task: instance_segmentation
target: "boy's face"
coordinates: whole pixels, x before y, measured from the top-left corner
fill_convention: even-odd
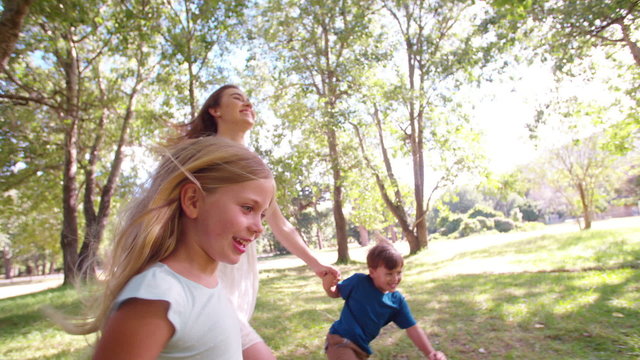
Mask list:
[[[369,274],[373,281],[377,289],[384,293],[396,291],[396,289],[402,278],[402,265],[396,268],[391,270],[382,265],[375,268],[369,268]]]

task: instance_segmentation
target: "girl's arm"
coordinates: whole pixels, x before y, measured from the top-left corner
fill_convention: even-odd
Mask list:
[[[290,252],[304,261],[314,272],[318,276],[322,278],[327,274],[331,274],[337,278],[341,276],[338,270],[331,266],[327,266],[320,263],[310,251],[295,228],[283,215],[276,201],[274,201],[266,215],[266,220],[277,240]]]
[[[429,360],[446,360],[445,356],[442,352],[436,351],[431,344],[427,336],[421,328],[417,324],[406,329],[407,335],[412,341]]]
[[[124,302],[117,311],[110,316],[94,353],[93,360],[112,359],[156,359],[173,334],[174,330],[173,326],[166,316],[170,305],[164,301],[148,300],[133,298]]]

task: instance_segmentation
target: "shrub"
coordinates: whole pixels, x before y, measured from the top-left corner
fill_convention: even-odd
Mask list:
[[[513,209],[510,214],[510,218],[515,222],[522,222],[523,215],[517,207]]]
[[[494,220],[491,218],[487,218],[483,216],[479,216],[474,219],[479,223],[479,224],[483,230],[490,230],[494,228]]]
[[[523,216],[523,221],[537,221],[543,218],[542,210],[534,203],[528,200],[518,206],[519,209]]]
[[[470,235],[470,234],[478,232],[482,230],[482,227],[480,223],[475,219],[471,219],[467,218],[468,219],[464,219],[460,225],[458,232],[459,237],[465,237]]]
[[[499,231],[500,232],[508,232],[514,229],[515,228],[515,224],[511,219],[503,218],[499,217],[494,219],[494,223],[495,229]]]
[[[438,219],[438,231],[441,235],[446,236],[455,232],[459,230],[460,226],[464,219],[463,215],[455,214],[450,214],[450,213]]]
[[[470,218],[476,218],[480,216],[487,218],[503,217],[505,215],[498,211],[493,209],[489,207],[482,205],[476,205],[471,209],[467,215]]]

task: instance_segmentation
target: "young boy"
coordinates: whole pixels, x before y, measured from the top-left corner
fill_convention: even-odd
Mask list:
[[[331,327],[327,336],[325,350],[329,360],[367,359],[372,353],[369,343],[378,335],[382,327],[392,321],[401,328],[406,330],[408,336],[418,348],[430,360],[447,360],[443,352],[435,351],[423,330],[417,325],[403,296],[396,289],[401,280],[404,262],[402,255],[389,244],[380,243],[370,249],[367,258],[367,263],[369,270],[369,275],[357,273],[339,283],[335,277],[329,274],[323,277],[323,287],[328,296],[334,298],[342,297],[346,300],[340,317]]]

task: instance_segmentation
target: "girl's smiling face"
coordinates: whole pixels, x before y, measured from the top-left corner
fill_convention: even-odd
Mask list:
[[[260,179],[222,187],[209,194],[199,194],[199,200],[197,216],[184,225],[192,227],[193,241],[197,247],[213,261],[234,264],[238,262],[250,243],[255,240],[264,231],[263,222],[264,215],[274,194],[275,186],[272,179]]]

